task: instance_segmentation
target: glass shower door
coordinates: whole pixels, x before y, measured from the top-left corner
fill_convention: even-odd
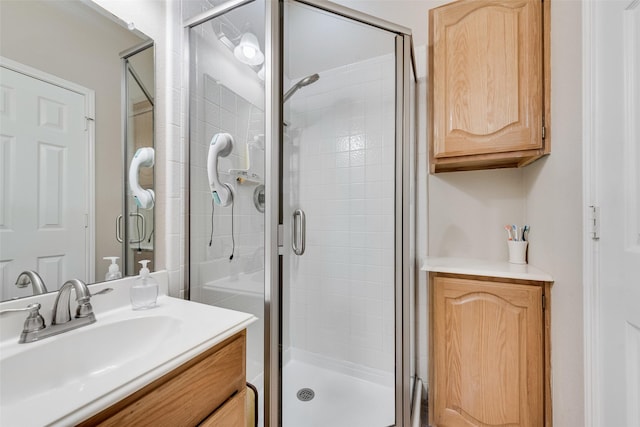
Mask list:
[[[286,427],[303,426],[387,426],[395,424],[396,396],[395,220],[396,136],[396,34],[382,29],[296,2],[284,2],[283,109],[282,206],[284,230],[281,301],[282,425]]]
[[[264,20],[265,2],[260,0],[242,2],[232,1],[214,6],[202,16],[199,3],[192,12],[198,13],[187,21],[190,65],[189,76],[189,140],[189,297],[192,301],[253,314],[258,320],[247,327],[246,356],[246,380],[258,389],[258,400],[256,404],[259,426],[263,426],[264,378],[269,375],[264,370],[264,245],[265,137],[264,84],[261,77],[262,61],[248,61],[240,55],[243,49],[240,44],[248,33],[253,35],[260,49],[264,49]],[[213,197],[212,176],[232,192],[227,204]],[[229,150],[215,154],[214,144],[226,135],[230,144]],[[190,2],[183,2],[183,13],[189,15]],[[256,58],[262,57],[262,53],[254,52]]]

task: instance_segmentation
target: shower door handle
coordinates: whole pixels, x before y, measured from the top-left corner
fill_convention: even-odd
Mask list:
[[[142,233],[138,235],[138,240],[132,239],[129,240],[129,244],[136,244],[140,243],[145,239],[146,235],[146,228],[145,219],[143,215],[139,213],[129,213],[129,216],[132,217],[136,218],[136,221],[141,220],[142,226]]]
[[[306,218],[303,210],[299,209],[296,209],[293,214],[293,224],[292,245],[293,253],[299,256],[303,255],[305,251],[306,233]]]
[[[117,216],[116,221],[116,238],[119,243],[123,243],[122,234],[122,221],[123,217],[121,214]]]

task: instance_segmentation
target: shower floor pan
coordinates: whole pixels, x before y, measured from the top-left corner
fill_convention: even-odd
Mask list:
[[[394,388],[314,365],[310,363],[292,359],[284,366],[283,393],[283,427],[382,427],[394,424]],[[300,390],[306,388],[311,389],[315,396],[310,400],[300,400],[297,395]],[[260,389],[260,406],[262,410],[263,393]],[[263,419],[258,425],[263,426]]]

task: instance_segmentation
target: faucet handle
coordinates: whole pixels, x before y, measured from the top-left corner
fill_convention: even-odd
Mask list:
[[[22,336],[36,332],[45,328],[46,326],[44,319],[39,312],[41,304],[37,303],[33,303],[24,308],[12,309],[7,309],[0,311],[0,314],[16,312],[21,312],[28,311],[29,313],[24,323],[22,334]]]
[[[86,297],[81,300],[78,300],[78,305],[76,309],[76,317],[85,317],[89,316],[93,313],[93,309],[89,299],[92,297],[102,295],[113,291],[113,288],[106,288],[93,294],[89,293]]]

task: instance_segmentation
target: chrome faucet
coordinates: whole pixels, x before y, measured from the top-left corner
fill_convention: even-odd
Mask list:
[[[47,293],[48,291],[42,279],[37,272],[30,270],[24,271],[17,277],[15,285],[19,288],[27,287],[30,283],[32,285],[33,295],[37,295]]]
[[[86,319],[81,322],[87,324],[95,322],[95,317],[90,301],[91,294],[84,282],[78,279],[71,279],[64,283],[58,292],[53,309],[52,326],[57,325],[61,325],[72,321],[70,312],[71,290],[73,287],[75,290],[77,304],[75,319]]]
[[[0,314],[11,312],[19,312],[28,311],[29,315],[25,321],[19,343],[29,343],[65,332],[94,323],[96,319],[90,302],[91,294],[85,283],[77,279],[71,279],[64,283],[58,292],[54,305],[51,325],[47,327],[44,320],[38,311],[41,307],[40,303],[30,304],[28,307],[19,309],[9,309],[0,311]],[[75,290],[77,305],[75,317],[71,317],[70,309],[71,291],[72,287]],[[100,295],[111,292],[114,288],[106,288],[92,295]]]

